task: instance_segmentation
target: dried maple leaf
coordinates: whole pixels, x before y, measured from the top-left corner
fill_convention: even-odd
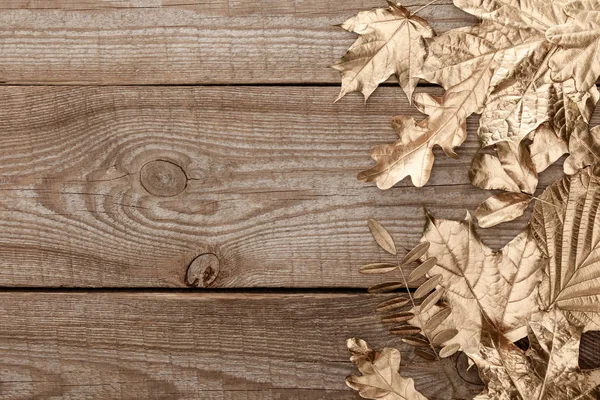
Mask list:
[[[364,340],[354,338],[347,341],[347,345],[348,349],[351,353],[351,360],[362,374],[362,376],[349,376],[346,380],[347,385],[353,389],[358,391],[361,397],[368,399],[393,400],[427,400],[422,394],[415,389],[413,380],[409,378],[403,378],[399,373],[401,357],[400,353],[397,349],[389,348],[385,348],[380,351],[373,351]]]
[[[410,100],[419,79],[418,77],[426,54],[424,38],[434,37],[434,33],[425,19],[413,15],[402,5],[388,0],[389,7],[376,9],[362,12],[344,22],[341,27],[346,30],[361,35],[342,58],[342,59],[332,67],[342,73],[342,88],[336,101],[349,92],[358,91],[362,92],[366,100],[376,88],[393,74],[396,75],[401,86]]]
[[[553,79],[560,82],[564,81],[570,78],[574,78],[576,88],[580,91],[586,91],[595,85],[600,73],[600,2],[596,0],[577,0],[564,5],[564,13],[571,18],[563,24],[549,28],[546,32],[547,40],[561,47],[552,56],[550,63]]]
[[[570,136],[569,145],[569,157],[565,160],[564,167],[565,174],[573,174],[584,167],[593,165],[597,167],[600,166],[600,126],[595,127],[590,130],[588,125],[584,122],[580,122],[573,131]]]
[[[578,366],[579,349],[581,329],[571,325],[559,310],[536,314],[528,324],[529,349],[525,351],[521,350],[507,338],[495,330],[493,326],[484,326],[481,347],[482,360],[478,363],[480,374],[486,385],[485,390],[475,400],[591,400],[598,399],[600,395],[600,370],[582,371]]]
[[[380,189],[388,189],[407,176],[411,176],[412,181],[415,186],[421,187],[428,181],[432,167],[434,158],[432,149],[435,145],[439,145],[447,155],[456,158],[453,148],[463,143],[466,137],[466,118],[481,107],[489,82],[489,71],[480,67],[471,77],[456,86],[449,88],[441,98],[422,93],[415,94],[415,103],[418,109],[429,117],[417,123],[412,118],[400,116],[393,119],[392,124],[401,139],[392,144],[377,146],[371,151],[371,156],[377,163],[374,167],[359,174],[357,179],[368,182],[375,181]]]
[[[544,272],[540,288],[540,301],[543,309],[550,309],[554,307],[564,310],[572,321],[585,327],[585,330],[600,329],[600,214],[598,210],[600,203],[600,178],[592,174],[591,168],[587,168],[574,175],[565,177],[551,185],[545,190],[536,204],[531,219],[532,232],[542,251],[549,259],[549,264]]]
[[[442,276],[440,285],[444,290],[444,300],[452,309],[450,316],[436,329],[440,331],[454,328],[460,332],[445,345],[457,343],[469,357],[476,358],[479,352],[480,336],[482,325],[482,314],[500,332],[507,335],[511,340],[518,340],[526,335],[526,320],[537,310],[537,287],[541,279],[541,268],[544,260],[528,229],[521,233],[502,249],[498,251],[494,251],[482,243],[475,230],[470,216],[461,221],[437,220],[428,215],[422,241],[431,242],[426,257],[436,256],[437,260],[436,265],[430,270],[429,275],[438,274]],[[437,312],[434,307],[430,312]],[[410,320],[416,325],[418,321]]]

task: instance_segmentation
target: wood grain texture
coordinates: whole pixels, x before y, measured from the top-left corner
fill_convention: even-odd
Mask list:
[[[339,294],[219,294],[85,293],[69,294],[36,292],[32,293],[0,293],[0,398],[5,400],[54,399],[167,399],[338,400],[359,399],[344,383],[344,378],[354,370],[345,347],[345,340],[355,334],[377,346],[399,346],[399,338],[390,336],[371,310],[382,296]],[[422,361],[413,354],[409,346],[403,344],[403,374],[415,378],[417,387],[434,400],[448,399],[449,391],[439,364]],[[465,386],[476,392],[480,387],[464,382]]]
[[[123,84],[308,83],[338,83],[339,79],[337,72],[327,67],[336,61],[353,42],[355,36],[334,26],[359,11],[386,4],[383,0],[350,0],[342,4],[330,1],[269,0],[253,2],[232,0],[200,1],[168,0],[110,0],[5,0],[0,3],[0,83],[65,84]],[[474,19],[445,0],[420,12],[439,32],[473,23]],[[409,4],[414,11],[428,1],[416,0]]]
[[[365,224],[368,218],[377,218],[391,231],[399,245],[412,246],[419,242],[424,222],[422,206],[438,217],[463,218],[466,209],[472,210],[491,193],[470,186],[467,175],[472,155],[477,151],[476,120],[468,120],[469,139],[459,150],[460,160],[451,160],[439,151],[429,186],[415,189],[407,181],[385,192],[355,179],[357,172],[371,164],[368,152],[375,144],[395,140],[388,121],[397,113],[416,114],[397,88],[383,88],[365,105],[357,95],[332,105],[337,88],[285,87],[259,88],[251,87],[1,87],[0,92],[0,234],[0,286],[185,287],[187,282],[210,287],[366,287],[379,281],[377,277],[362,276],[356,271],[361,264],[389,260],[375,245]],[[528,214],[519,220],[480,232],[485,242],[498,248],[514,237],[527,222]],[[563,174],[559,164],[542,174],[541,189]],[[199,256],[214,254],[219,263],[192,262]],[[162,170],[147,165],[173,165]],[[144,179],[155,188],[144,187]],[[151,178],[139,172],[151,171]]]

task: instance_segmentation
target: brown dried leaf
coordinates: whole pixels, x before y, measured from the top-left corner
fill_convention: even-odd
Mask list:
[[[598,211],[600,202],[600,178],[593,175],[589,167],[574,175],[567,176],[551,185],[545,190],[536,204],[531,219],[532,232],[545,256],[549,258],[549,263],[545,269],[539,292],[543,309],[555,307],[565,311],[567,316],[575,323],[585,326],[585,330],[600,330],[600,215]]]
[[[363,274],[385,274],[393,271],[398,268],[398,264],[382,263],[375,263],[369,264],[359,267],[359,272]]]
[[[385,348],[380,351],[373,351],[364,340],[354,338],[347,341],[347,346],[351,354],[351,360],[362,374],[362,376],[350,375],[346,380],[347,385],[353,389],[359,392],[360,396],[366,399],[393,400],[428,400],[415,389],[413,380],[409,378],[403,378],[399,373],[401,357],[400,353],[397,349],[389,348]]]
[[[401,288],[405,287],[405,283],[398,281],[391,281],[389,282],[385,282],[378,284],[372,286],[368,288],[368,292],[373,294],[378,293],[386,293],[394,291]]]
[[[550,66],[552,70],[552,78],[559,82],[575,77],[575,85],[578,90],[583,92],[588,90],[595,85],[600,73],[600,8],[597,0],[580,0],[571,2],[564,6],[564,13],[570,17],[564,24],[551,27],[546,31],[546,39],[560,47],[552,56],[550,60]]]
[[[368,219],[368,225],[369,229],[373,237],[379,246],[390,254],[395,255],[397,254],[396,248],[393,239],[387,230],[377,221],[373,219]]]
[[[439,357],[441,358],[445,358],[449,357],[453,355],[460,349],[460,345],[457,343],[455,343],[448,346],[443,347],[440,351],[439,353]]]
[[[417,327],[409,325],[405,325],[403,326],[396,327],[389,329],[390,333],[403,336],[404,335],[415,335],[420,333],[421,329]]]
[[[416,348],[414,351],[415,354],[428,361],[436,361],[437,359],[436,355],[431,352],[431,350],[427,350],[420,348]]]
[[[453,338],[458,334],[458,330],[453,328],[449,329],[448,329],[441,331],[435,335],[432,339],[432,344],[436,346],[440,346],[442,345]]]
[[[413,270],[410,274],[408,280],[409,283],[415,283],[426,275],[435,265],[437,261],[437,257],[432,257],[427,259]],[[422,242],[422,244],[426,243],[428,249],[429,245],[428,242]]]
[[[448,307],[442,308],[430,317],[425,324],[423,328],[425,331],[430,332],[434,331],[436,328],[450,316],[452,310]]]
[[[450,316],[432,334],[434,335],[445,329],[457,329],[460,333],[446,344],[458,343],[466,354],[470,356],[477,355],[479,351],[482,313],[500,331],[516,341],[526,334],[526,320],[539,308],[537,302],[537,288],[541,278],[544,259],[528,230],[521,233],[501,250],[494,251],[482,243],[469,216],[464,221],[437,220],[428,215],[423,239],[431,243],[427,256],[436,256],[439,260],[429,273],[444,276],[439,285],[445,289],[444,299],[452,309]],[[421,311],[426,321],[431,315],[439,311],[440,307],[433,306],[426,312]],[[414,318],[410,323],[419,326],[418,318]]]
[[[534,315],[528,326],[528,334],[530,347],[526,352],[520,349],[492,326],[484,324],[482,336],[481,359],[476,359],[481,377],[487,386],[477,399],[544,400],[564,400],[568,399],[591,400],[600,398],[600,370],[581,371],[578,364],[581,329],[572,326],[559,310]]]
[[[380,303],[377,307],[376,310],[379,312],[395,311],[407,305],[410,301],[409,297],[403,296],[398,296]]]
[[[381,320],[384,323],[402,323],[407,321],[413,318],[414,314],[411,312],[405,311],[407,312],[402,312],[382,317]]]
[[[416,347],[430,347],[430,343],[425,339],[423,337],[417,336],[410,336],[402,338],[402,342],[403,342]]]
[[[441,299],[444,294],[444,290],[442,289],[436,289],[436,290],[429,294],[421,304],[419,308],[419,312],[425,313]]]
[[[482,203],[478,207],[474,213],[480,227],[485,228],[491,227],[501,223],[511,221],[521,216],[527,209],[532,197],[524,193],[506,192],[488,198]]]
[[[434,37],[434,33],[426,20],[412,14],[400,4],[388,0],[389,7],[376,9],[362,12],[344,22],[341,27],[346,30],[360,35],[341,60],[332,67],[342,73],[342,89],[336,101],[349,92],[358,91],[362,92],[366,100],[381,82],[385,81],[394,73],[410,101],[413,92],[419,80],[419,76],[426,54],[424,38]]]
[[[413,118],[399,116],[394,118],[393,125],[401,139],[392,144],[381,145],[374,148],[371,153],[371,157],[376,161],[376,165],[370,169],[362,172],[358,176],[359,180],[369,182],[374,181],[380,189],[388,189],[407,176],[411,177],[412,183],[416,186],[421,187],[428,181],[433,164],[434,155],[432,150],[434,146],[439,145],[449,157],[457,158],[453,149],[463,143],[466,137],[466,118],[479,109],[482,105],[489,83],[490,71],[480,67],[466,80],[455,86],[449,88],[442,97],[437,97],[424,93],[417,93],[414,97],[415,104],[419,110],[430,117],[416,123]]]

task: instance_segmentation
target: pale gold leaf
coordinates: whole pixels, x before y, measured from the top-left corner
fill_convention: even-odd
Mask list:
[[[429,293],[436,288],[436,287],[441,281],[442,275],[438,274],[433,276],[417,288],[417,289],[414,293],[414,298],[418,299],[424,297]]]
[[[424,313],[425,313],[441,299],[444,293],[444,289],[436,289],[436,290],[429,294],[421,304],[419,308],[419,312]]]
[[[587,166],[600,166],[600,126],[595,127],[590,130],[587,124],[580,121],[570,135],[569,144],[569,157],[565,160],[564,167],[565,174],[574,174],[581,169]]]
[[[421,242],[406,254],[403,258],[401,262],[402,265],[406,265],[419,260],[427,251],[429,247],[429,242]]]
[[[544,123],[537,128],[534,135],[532,143],[529,148],[531,156],[531,158],[537,172],[540,173],[546,169],[563,155],[568,152],[568,144],[563,138],[556,134],[554,129],[550,125],[549,123]]]
[[[385,293],[394,291],[400,288],[406,287],[404,286],[406,285],[402,282],[396,281],[392,281],[390,282],[386,282],[379,284],[374,285],[368,288],[368,292],[371,293]]]
[[[359,272],[363,274],[385,274],[393,271],[398,268],[398,264],[382,263],[375,263],[369,264],[359,267]]]
[[[600,178],[593,175],[589,167],[574,175],[565,177],[548,187],[540,197],[540,201],[535,204],[531,220],[532,231],[543,252],[549,259],[549,264],[544,272],[540,290],[540,299],[544,308],[557,307],[567,312],[567,316],[589,330],[600,330],[600,215],[598,211],[600,206]]]
[[[440,351],[439,354],[440,358],[446,358],[451,356],[457,352],[460,348],[460,346],[457,342],[448,346],[443,347]]]
[[[377,307],[376,310],[380,312],[392,311],[397,310],[407,305],[410,301],[409,297],[403,296],[398,296],[380,303]]]
[[[410,274],[408,280],[409,283],[415,283],[426,275],[437,262],[437,258],[432,257],[427,259],[413,270]],[[424,244],[426,243],[429,248],[429,242],[421,242]]]
[[[478,153],[473,157],[469,174],[470,183],[477,187],[488,190],[501,190],[515,192],[520,191],[519,187],[515,181],[505,172],[500,161],[497,156],[490,154]]]
[[[414,316],[415,315],[411,312],[405,311],[407,312],[402,312],[383,317],[382,316],[381,321],[384,323],[402,323],[407,321],[413,318]]]
[[[454,328],[450,328],[452,329],[446,329],[441,331],[435,335],[432,339],[432,344],[436,346],[440,346],[442,345],[453,338],[458,334],[458,330]]]
[[[413,380],[409,378],[403,378],[399,373],[401,357],[400,353],[397,349],[389,348],[385,348],[380,351],[375,351],[370,348],[367,343],[360,339],[349,339],[347,345],[351,353],[351,361],[356,365],[357,369],[361,372],[362,376],[350,375],[346,380],[347,385],[358,392],[360,396],[366,399],[391,400],[428,400],[415,389]]]
[[[532,198],[527,194],[511,192],[506,192],[492,196],[479,205],[475,213],[479,226],[486,228],[494,226],[504,222],[511,221],[520,216],[525,212]]]
[[[425,339],[419,336],[410,336],[402,338],[402,342],[403,342],[416,347],[429,347],[430,343]]]
[[[595,85],[600,73],[600,8],[597,0],[580,0],[571,2],[564,7],[564,13],[571,18],[561,25],[550,27],[546,32],[546,38],[551,42],[561,47],[550,58],[550,66],[552,70],[552,78],[560,82],[574,78],[577,90],[586,91]]]
[[[379,246],[386,251],[391,254],[396,255],[397,251],[393,239],[387,230],[377,221],[373,219],[368,219],[368,225],[369,229],[373,237]]]
[[[422,65],[426,55],[424,39],[435,35],[426,20],[418,16],[413,15],[402,5],[388,1],[389,7],[360,12],[355,16],[344,22],[341,27],[346,30],[360,35],[356,41],[342,58],[333,68],[341,72],[342,78],[342,88],[336,101],[349,92],[358,91],[362,92],[366,100],[377,87],[381,83],[385,81],[392,75],[396,76],[401,86],[410,100],[417,84]]]

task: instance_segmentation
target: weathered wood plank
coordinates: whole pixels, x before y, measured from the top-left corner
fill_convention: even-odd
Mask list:
[[[97,0],[10,0],[0,2],[0,82],[8,83],[65,84],[180,84],[215,83],[323,83],[340,82],[337,72],[326,67],[337,60],[354,40],[354,36],[333,26],[342,22],[356,12],[385,4],[382,0],[353,0],[342,3],[317,1],[273,0],[251,2],[223,0],[209,1],[159,0],[101,1]],[[475,20],[445,0],[420,12],[439,32],[471,23]],[[415,0],[409,4],[414,11],[428,0]]]
[[[198,279],[213,287],[367,287],[379,279],[359,275],[356,268],[363,264],[387,259],[375,245],[366,227],[366,219],[376,217],[389,228],[400,245],[411,246],[418,242],[424,221],[422,206],[441,217],[463,218],[465,208],[472,210],[490,194],[469,185],[467,174],[470,161],[478,146],[474,133],[476,120],[469,120],[469,139],[459,151],[460,160],[449,159],[439,151],[429,187],[415,188],[406,182],[386,192],[356,180],[356,173],[371,163],[367,152],[372,146],[395,138],[388,121],[396,113],[416,114],[396,88],[382,88],[365,107],[358,96],[333,105],[336,88],[286,87],[261,88],[249,87],[1,87],[0,92],[0,232],[0,286],[185,287],[189,264],[199,255],[212,252],[191,266],[189,280]],[[515,236],[527,221],[527,217],[480,232],[487,243],[497,248]],[[561,175],[560,165],[542,174],[542,187]]]
[[[353,335],[362,337],[374,346],[399,346],[399,339],[391,336],[373,313],[374,306],[382,297],[342,294],[218,294],[86,293],[72,294],[62,293],[0,293],[0,397],[4,399],[165,399],[237,399],[274,400],[359,399],[344,385],[344,378],[354,371],[345,348],[345,340]],[[415,378],[417,387],[433,400],[448,399],[448,384],[438,364],[426,362],[416,357],[408,346],[404,346],[403,374]],[[477,392],[478,387],[463,383]]]

